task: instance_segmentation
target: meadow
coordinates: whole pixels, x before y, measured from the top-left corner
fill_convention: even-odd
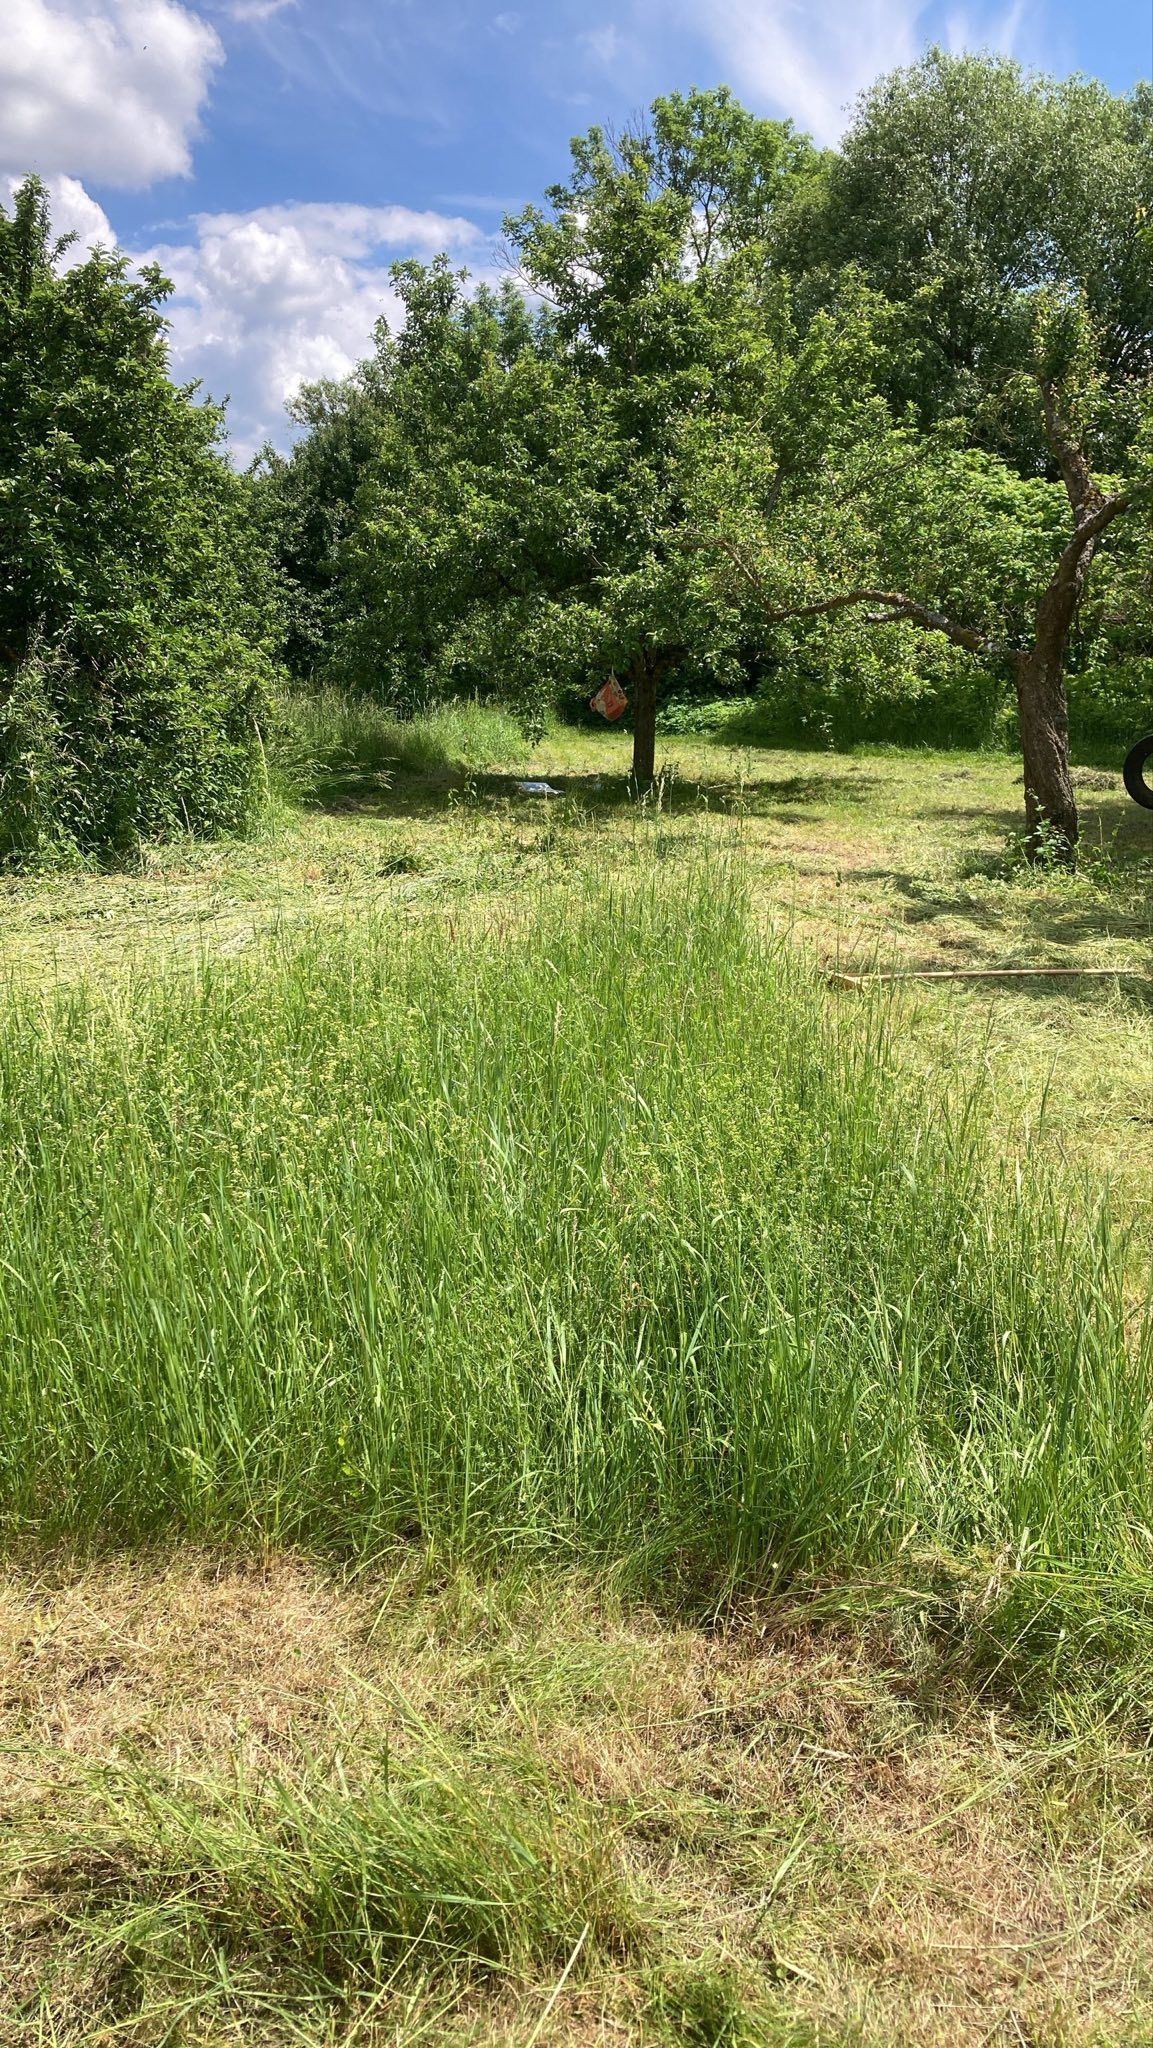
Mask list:
[[[1017,765],[1005,755],[767,750],[741,718],[666,743],[655,791],[636,802],[620,735],[556,728],[531,750],[508,718],[468,704],[406,724],[331,697],[300,713],[263,837],[149,853],[135,872],[4,881],[0,1034],[0,1486],[6,1834],[0,2015],[12,2041],[872,2043],[1139,2043],[1153,2022],[1147,1917],[1153,1857],[1149,1237],[1149,830],[1107,767],[1080,771],[1087,849],[1078,874],[1029,870],[1013,850]],[[1109,968],[1085,979],[881,980],[884,972],[945,968]]]

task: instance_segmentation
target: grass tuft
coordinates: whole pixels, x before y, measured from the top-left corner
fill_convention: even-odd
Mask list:
[[[639,1938],[640,1921],[613,1863],[613,1832],[547,1786],[539,1764],[527,1756],[474,1756],[465,1770],[427,1743],[419,1766],[357,1754],[358,1782],[350,1783],[340,1756],[295,1773],[188,1779],[122,1761],[72,1784],[69,1817],[62,1825],[54,1810],[25,1812],[10,1836],[8,1862],[20,1872],[27,1904],[52,1925],[90,2019],[135,2023],[208,2009],[254,2018],[264,2002],[283,2008],[331,2000],[376,2005],[415,1988],[424,2000],[440,1991],[456,1996],[473,1984],[495,1988],[578,1961],[626,1956]],[[61,2010],[68,1992],[58,1985],[51,2002]]]

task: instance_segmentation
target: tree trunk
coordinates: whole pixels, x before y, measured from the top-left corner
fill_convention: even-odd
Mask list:
[[[633,751],[632,774],[638,788],[647,789],[652,785],[655,773],[657,667],[648,654],[639,651],[632,658],[629,673],[630,692],[633,721]]]
[[[1070,772],[1067,702],[1061,654],[1037,644],[1015,656],[1016,681],[1024,771],[1027,848],[1033,859],[1044,854],[1072,863],[1078,836],[1079,821]]]
[[[1040,388],[1046,440],[1065,486],[1073,516],[1073,532],[1062,552],[1052,580],[1038,601],[1033,647],[1016,653],[1015,664],[1024,769],[1027,846],[1033,859],[1045,854],[1073,864],[1078,836],[1078,819],[1069,766],[1068,717],[1064,670],[1070,636],[1098,544],[1113,518],[1131,508],[1131,495],[1123,492],[1107,498],[1095,482],[1082,443],[1062,407],[1060,390],[1052,379],[1042,378]]]

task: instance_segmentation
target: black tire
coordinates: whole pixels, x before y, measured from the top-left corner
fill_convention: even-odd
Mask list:
[[[1146,763],[1153,757],[1153,733],[1138,741],[1127,755],[1123,767],[1123,778],[1127,792],[1134,802],[1146,809],[1153,810],[1153,787],[1145,778],[1144,771]]]

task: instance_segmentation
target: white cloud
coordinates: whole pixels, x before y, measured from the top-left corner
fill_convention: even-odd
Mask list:
[[[925,44],[931,8],[922,0],[822,0],[690,0],[684,0],[684,24],[713,45],[733,85],[760,103],[789,116],[823,143],[833,143],[843,131],[855,98],[879,73],[914,61]],[[1026,12],[1025,0],[1013,0],[1003,9],[973,9],[949,23],[949,41],[1004,50],[1015,49]]]
[[[404,208],[315,203],[273,206],[251,212],[200,216],[194,244],[161,246],[145,252],[171,275],[177,291],[171,304],[173,369],[180,378],[202,378],[212,397],[231,396],[230,422],[236,453],[242,461],[267,438],[285,441],[284,407],[303,381],[344,375],[369,351],[374,324],[382,314],[395,318],[400,308],[388,276],[388,264],[402,254],[429,258],[443,249],[458,258],[479,258],[482,270],[489,251],[479,228],[466,218]]]
[[[82,260],[82,253],[97,244],[110,248],[115,245],[116,237],[106,213],[78,181],[64,175],[55,181],[51,191],[53,226],[56,234],[62,236],[74,233],[77,237],[75,261]]]
[[[224,53],[213,28],[173,0],[2,0],[5,18],[0,43],[0,191],[11,192],[26,173],[37,171],[50,186],[53,226],[58,235],[76,231],[78,241],[62,260],[65,268],[81,260],[95,243],[113,246],[116,239],[106,214],[85,188],[84,178],[120,187],[144,187],[161,178],[191,172],[191,149],[213,70]]]
[[[579,40],[594,59],[606,67],[611,67],[622,52],[622,38],[616,26],[611,24],[600,28],[583,32]]]
[[[224,0],[224,11],[234,20],[244,23],[261,23],[299,4],[299,0]]]
[[[845,106],[881,69],[911,60],[917,49],[916,23],[920,9],[913,0],[858,0],[850,7],[842,0],[707,0],[693,10],[696,26],[716,47],[737,88],[753,95],[760,101],[789,112],[799,126],[811,130],[820,142],[831,142],[843,127]]]
[[[52,180],[49,192],[53,236],[58,239],[70,235],[76,235],[76,241],[63,253],[58,268],[68,270],[84,260],[93,247],[99,244],[110,249],[116,245],[116,235],[104,211],[79,181],[65,175]],[[21,180],[15,175],[0,176],[0,199],[9,204]]]
[[[213,71],[224,53],[212,26],[173,0],[4,0],[4,30],[0,40],[0,169],[15,175],[35,169],[49,175],[66,170],[71,176],[126,187],[144,187],[158,179],[191,171],[190,149]]]
[[[989,48],[1008,54],[1016,53],[1032,8],[1029,0],[1011,0],[1002,13],[983,22],[967,12],[959,12],[948,19],[945,38],[946,48],[955,53],[976,48]]]

